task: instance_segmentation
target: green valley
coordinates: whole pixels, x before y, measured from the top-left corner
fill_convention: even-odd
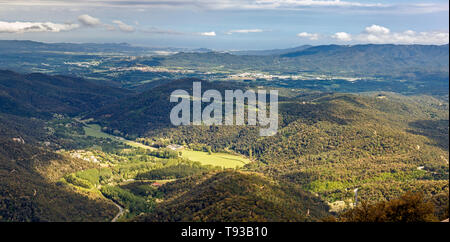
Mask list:
[[[448,46],[401,46],[379,45],[335,46],[310,46],[287,53],[250,55],[210,52],[178,53],[163,56],[143,55],[143,50],[121,45],[105,47],[105,51],[120,51],[116,55],[97,52],[91,54],[67,52],[72,46],[61,45],[55,52],[43,54],[41,49],[51,47],[36,45],[32,52],[26,51],[22,55],[37,58],[19,67],[21,71],[34,70],[50,60],[60,64],[51,67],[53,76],[41,73],[23,74],[11,71],[0,71],[0,221],[62,221],[231,222],[302,222],[363,220],[364,212],[421,200],[427,213],[421,220],[434,221],[448,217],[449,163]],[[169,115],[175,104],[168,101],[172,92],[180,88],[191,93],[193,82],[201,82],[203,90],[216,89],[222,96],[226,90],[278,89],[279,93],[278,132],[273,136],[263,137],[259,135],[260,126],[192,125],[175,127],[171,124]],[[0,63],[7,67],[16,66],[15,51],[0,47]],[[359,200],[366,204],[355,208],[355,188]],[[21,48],[21,41],[9,43]],[[97,46],[85,46],[87,51]]]

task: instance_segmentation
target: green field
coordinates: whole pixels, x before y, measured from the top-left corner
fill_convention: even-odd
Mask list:
[[[182,152],[182,156],[192,161],[199,162],[204,165],[210,165],[222,167],[227,168],[231,168],[242,167],[251,161],[243,156],[224,153],[216,153],[208,154],[207,152],[184,150]],[[89,124],[84,127],[85,132],[86,136],[90,136],[98,138],[107,138],[125,143],[126,144],[133,147],[153,150],[157,149],[134,141],[127,140],[123,138],[102,132],[100,126],[96,124]]]
[[[122,142],[128,145],[136,148],[140,148],[152,150],[153,150],[157,149],[137,142],[124,139],[124,138],[105,133],[101,131],[101,127],[97,124],[90,124],[85,126],[84,127],[85,135],[94,137],[99,138],[107,138],[121,142]]]
[[[251,161],[243,156],[224,153],[215,153],[209,154],[206,152],[186,150],[182,150],[182,156],[192,161],[199,162],[204,165],[209,165],[218,166],[226,168],[231,168],[242,167]]]
[[[85,135],[87,136],[91,136],[97,138],[107,138],[115,140],[119,140],[120,138],[103,132],[102,133],[101,128],[99,125],[95,124],[90,124],[85,126],[84,127]]]

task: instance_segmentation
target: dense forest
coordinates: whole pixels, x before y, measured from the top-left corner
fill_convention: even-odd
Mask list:
[[[257,173],[228,171],[198,176],[192,176],[163,186],[158,190],[164,195],[165,200],[157,205],[150,214],[138,217],[136,221],[154,222],[159,221],[174,221],[221,222],[265,222],[288,221],[315,221],[327,215],[327,205],[317,197],[302,191],[298,186],[280,183]]]

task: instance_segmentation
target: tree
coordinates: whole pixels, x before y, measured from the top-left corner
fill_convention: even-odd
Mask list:
[[[361,205],[340,215],[340,220],[344,222],[432,222],[437,220],[433,213],[434,211],[433,203],[425,201],[422,194],[418,193],[407,193],[399,198],[389,201],[382,202],[374,204],[370,204],[366,202],[362,202]]]

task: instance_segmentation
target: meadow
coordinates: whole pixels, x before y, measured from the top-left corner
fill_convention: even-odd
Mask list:
[[[232,154],[222,153],[211,153],[199,151],[183,150],[182,153],[182,157],[188,159],[192,161],[201,163],[203,165],[209,165],[221,167],[226,168],[239,168],[250,162],[246,157]],[[116,136],[111,135],[101,131],[101,127],[97,124],[89,124],[84,127],[85,132],[86,136],[90,136],[98,138],[104,138],[121,141],[126,144],[135,148],[142,148],[152,150],[156,150],[156,148],[152,147],[133,141],[127,140],[123,138]]]
[[[112,135],[101,131],[101,127],[97,124],[89,124],[85,126],[84,127],[85,135],[97,138],[101,138],[110,139],[118,141],[135,148],[141,148],[149,150],[156,150],[156,148],[145,145],[144,144],[129,140],[125,139],[121,137],[115,136]]]
[[[199,162],[203,165],[208,165],[217,166],[225,168],[240,168],[251,161],[243,156],[224,153],[211,153],[199,151],[183,150],[182,153],[182,157],[186,158],[192,161]]]

